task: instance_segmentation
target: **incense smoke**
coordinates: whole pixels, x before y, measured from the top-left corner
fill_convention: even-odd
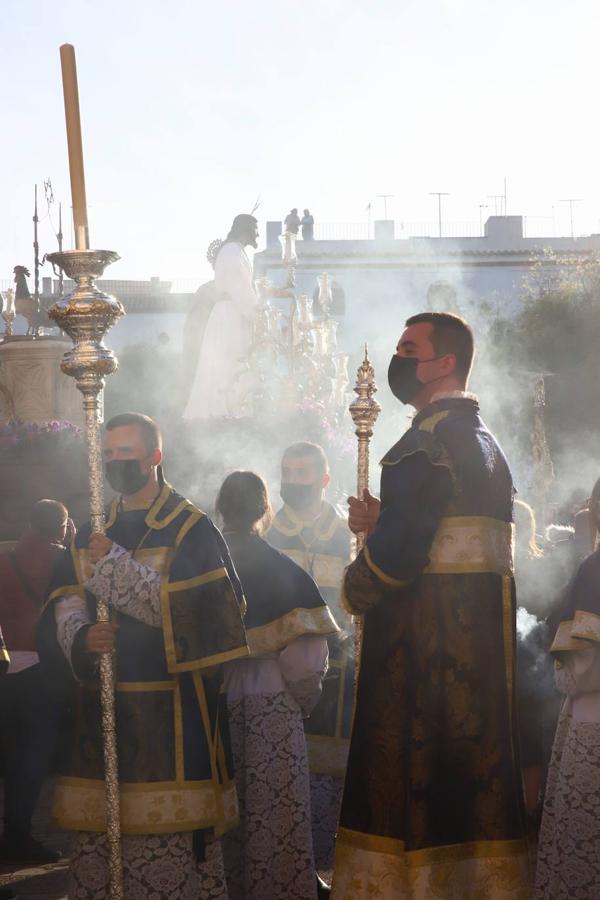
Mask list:
[[[341,280],[347,300],[339,331],[338,349],[350,353],[350,390],[367,341],[379,388],[378,399],[382,407],[371,447],[371,483],[373,492],[378,493],[379,459],[410,425],[412,408],[402,407],[389,391],[385,374],[406,318],[428,308],[427,288],[434,280],[448,283],[455,289],[457,310],[472,324],[478,346],[470,388],[479,395],[483,418],[496,435],[509,460],[519,497],[532,502],[533,464],[531,441],[534,368],[526,358],[520,371],[516,371],[498,332],[499,315],[505,307],[477,295],[459,265],[437,269],[434,256],[424,273],[413,274],[400,283],[393,298],[377,296],[377,287],[364,272],[356,276],[348,269]],[[179,321],[170,341],[151,345],[146,342],[121,352],[121,371],[107,380],[106,415],[133,408],[154,416],[163,426],[165,441],[165,471],[172,484],[210,512],[221,481],[234,468],[254,469],[267,480],[275,505],[278,500],[280,458],[286,446],[294,440],[306,438],[327,444],[325,435],[319,435],[318,422],[312,422],[310,434],[305,433],[306,414],[278,424],[271,409],[263,409],[258,420],[232,420],[225,425],[213,422],[181,423],[181,415],[189,386],[178,333]],[[549,521],[572,525],[572,514],[588,495],[598,474],[596,458],[587,451],[593,431],[577,443],[577,450],[570,434],[552,448],[557,477],[548,494]],[[329,499],[344,505],[345,496],[355,491],[355,475],[353,427],[349,414],[336,436],[337,443],[344,442],[348,452],[329,453],[334,480]],[[540,600],[534,611],[539,615],[562,586],[541,578],[536,587]],[[553,385],[547,378],[547,403],[552,403]],[[538,522],[538,531],[543,531],[544,522]]]

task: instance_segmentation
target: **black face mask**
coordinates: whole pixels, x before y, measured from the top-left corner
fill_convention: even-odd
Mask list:
[[[136,493],[140,490],[147,484],[150,477],[150,471],[144,473],[141,469],[140,460],[134,459],[129,459],[125,460],[111,460],[105,463],[105,467],[106,479],[115,492],[128,496]]]
[[[415,357],[404,357],[394,354],[390,362],[388,370],[388,383],[393,394],[404,404],[410,403],[424,386],[439,380],[446,376],[440,376],[428,382],[423,382],[418,379],[416,373],[419,363],[433,361],[441,357],[436,357],[426,360],[420,360]]]
[[[299,511],[303,511],[307,509],[321,497],[322,486],[316,483],[310,484],[301,484],[286,482],[281,482],[280,495],[283,501],[294,510]]]

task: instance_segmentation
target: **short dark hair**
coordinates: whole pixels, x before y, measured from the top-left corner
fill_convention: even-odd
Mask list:
[[[424,323],[432,324],[431,342],[437,357],[447,354],[454,354],[456,361],[456,374],[466,382],[472,366],[475,348],[473,332],[466,320],[455,314],[443,312],[428,312],[415,315],[406,320],[406,326]]]
[[[63,504],[57,501],[49,499],[43,499],[35,503],[29,514],[29,525],[31,530],[48,540],[52,540],[58,537],[59,532],[65,525],[68,519],[68,510]]]
[[[272,510],[266,484],[260,476],[251,471],[238,470],[233,472],[225,478],[221,486],[216,502],[216,508],[223,519],[225,528],[240,532],[260,532],[269,527],[272,516]]]
[[[120,427],[136,426],[140,428],[145,448],[150,453],[156,449],[162,449],[162,434],[156,422],[148,416],[143,414],[132,412],[126,412],[113,417],[106,423],[105,427],[106,431],[111,431]]]
[[[294,443],[287,447],[283,454],[282,461],[287,458],[292,457],[308,457],[312,459],[316,466],[319,474],[323,475],[327,473],[329,468],[327,457],[322,447],[316,443],[306,441]]]

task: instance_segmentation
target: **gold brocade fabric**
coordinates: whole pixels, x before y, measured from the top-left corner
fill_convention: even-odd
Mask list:
[[[248,629],[246,633],[246,637],[251,654],[255,656],[278,652],[297,637],[304,635],[322,635],[327,636],[336,633],[336,625],[327,606],[323,606],[312,609],[297,608],[267,624]]]
[[[429,564],[424,572],[431,574],[441,574],[487,572],[496,572],[500,574],[507,574],[513,572],[513,555],[512,550],[514,525],[485,516],[447,516],[440,520],[433,543],[429,551]]]
[[[319,553],[309,554],[306,549],[284,549],[285,554],[304,569],[309,572],[320,588],[331,588],[338,589],[342,579],[344,568],[347,563],[345,559],[327,554]]]
[[[513,690],[514,590],[511,576],[492,572],[422,575],[406,586],[394,588],[379,581],[361,556],[348,570],[346,585],[355,609],[360,597],[376,602],[365,615],[361,671],[341,819],[342,833],[355,832],[377,840],[401,843],[407,855],[432,853],[444,847],[518,841],[523,835],[520,772],[516,757]],[[525,884],[516,877],[524,872],[524,858],[510,856],[505,863],[498,858],[420,870],[417,882],[407,881],[405,855],[363,856],[340,840],[337,867],[343,881],[335,883],[334,900],[353,900],[364,897],[391,898],[472,897],[476,900],[526,898]],[[479,892],[463,893],[457,885],[444,894],[443,880],[459,885],[479,879]],[[442,885],[438,894],[432,890],[439,881]]]
[[[587,642],[600,643],[600,616],[586,610],[576,610],[573,619],[561,622],[559,625],[550,650],[554,652],[580,650],[590,646]]]
[[[151,789],[138,787],[134,784],[120,784],[121,829],[123,833],[146,834],[196,830],[200,828],[213,828],[217,822],[227,829],[238,823],[237,797],[234,783],[219,787],[208,780],[204,782],[181,784],[175,782],[154,784]],[[60,827],[67,830],[78,830],[90,832],[104,832],[106,828],[104,785],[100,782],[95,784],[86,779],[60,778],[56,787],[53,809],[53,818]]]
[[[442,900],[530,900],[528,861],[525,841],[484,841],[407,853],[402,842],[374,837],[341,829],[336,846],[336,861],[332,896],[333,900]]]
[[[220,735],[214,734],[210,761],[201,778],[191,779],[185,777],[182,695],[180,679],[174,678],[161,682],[116,682],[115,699],[117,723],[117,747],[119,760],[121,827],[125,834],[147,834],[213,828],[221,832],[235,826],[238,820],[237,795],[228,768]],[[67,774],[58,775],[54,794],[53,819],[63,829],[101,832],[106,829],[104,783],[101,776],[101,720],[97,686],[84,684],[81,688]],[[211,734],[205,682],[199,673],[194,673],[192,677],[199,704],[198,727]],[[140,738],[148,732],[147,722],[152,721],[152,741],[145,741]]]

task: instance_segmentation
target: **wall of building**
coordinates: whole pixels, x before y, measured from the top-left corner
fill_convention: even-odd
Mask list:
[[[432,307],[429,294],[431,286],[441,281],[454,288],[457,307],[474,325],[476,330],[483,329],[491,317],[502,315],[513,318],[523,306],[524,281],[532,276],[532,267],[544,259],[547,249],[564,258],[584,257],[600,252],[600,235],[578,238],[523,238],[523,222],[520,216],[494,217],[487,220],[483,237],[455,239],[445,238],[420,238],[394,239],[394,222],[376,222],[374,230],[379,239],[363,240],[297,242],[296,292],[312,295],[317,285],[317,276],[324,271],[341,286],[345,294],[346,310],[340,325],[340,346],[351,353],[366,340],[377,357],[389,352],[390,330],[398,335],[407,316]],[[275,284],[285,284],[286,270],[282,263],[278,235],[281,230],[281,223],[267,223],[267,249],[255,255],[255,274],[269,278]]]

